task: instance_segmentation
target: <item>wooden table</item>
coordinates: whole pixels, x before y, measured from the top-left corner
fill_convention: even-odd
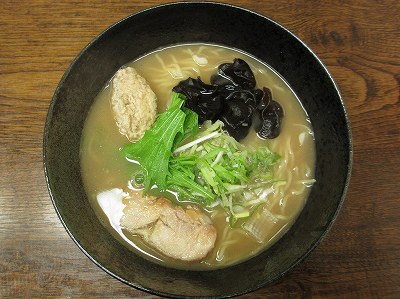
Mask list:
[[[297,268],[274,286],[264,288],[243,297],[252,298],[400,298],[400,120],[399,84],[400,80],[400,6],[399,0],[365,1],[261,1],[237,0],[229,2],[268,16],[286,27],[311,47],[327,66],[338,84],[346,104],[352,125],[354,144],[354,167],[348,194],[342,210],[329,234],[318,248]],[[165,1],[116,1],[96,0],[86,1],[24,0],[18,1],[2,0],[0,12],[0,261],[0,298],[39,297],[153,298],[156,297],[129,287],[103,272],[83,254],[68,236],[54,210],[45,183],[42,161],[42,136],[47,110],[54,91],[65,70],[82,48],[108,26],[128,15]]]

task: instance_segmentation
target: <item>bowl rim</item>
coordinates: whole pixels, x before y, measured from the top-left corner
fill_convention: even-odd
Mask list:
[[[326,228],[301,256],[296,260],[278,276],[270,281],[265,281],[250,289],[246,289],[241,292],[224,295],[217,298],[227,298],[246,294],[277,282],[290,272],[310,254],[321,242],[330,231],[342,207],[349,187],[353,164],[353,142],[351,125],[347,108],[337,84],[328,69],[319,57],[312,51],[310,47],[293,33],[282,25],[266,16],[252,10],[240,6],[219,2],[184,1],[180,2],[173,2],[147,7],[127,16],[112,24],[98,34],[79,52],[66,69],[57,86],[49,106],[45,122],[43,137],[43,163],[45,179],[49,194],[54,208],[61,222],[68,234],[81,251],[95,264],[104,271],[113,277],[126,284],[139,290],[147,292],[154,295],[181,298],[178,295],[167,293],[144,286],[140,284],[129,281],[108,269],[92,256],[87,251],[80,243],[73,234],[64,219],[57,205],[49,177],[48,167],[48,154],[47,152],[50,126],[53,115],[53,111],[61,88],[72,69],[76,63],[87,50],[107,33],[128,20],[142,14],[170,7],[183,5],[188,6],[204,5],[213,7],[216,6],[243,11],[261,18],[273,24],[283,30],[297,40],[313,57],[323,69],[331,81],[340,101],[340,105],[344,115],[348,138],[348,161],[346,178],[341,195],[334,212]]]

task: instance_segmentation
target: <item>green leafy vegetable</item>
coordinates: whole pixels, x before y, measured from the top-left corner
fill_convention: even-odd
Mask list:
[[[278,154],[271,152],[266,146],[255,150],[247,148],[228,135],[223,129],[223,124],[220,120],[214,123],[206,122],[203,126],[201,131],[198,130],[198,117],[196,113],[182,106],[185,100],[183,95],[173,93],[170,107],[163,113],[159,115],[153,125],[139,141],[123,147],[122,152],[126,157],[139,163],[145,171],[143,180],[145,193],[155,184],[160,191],[170,190],[177,192],[180,199],[190,200],[209,208],[221,205],[230,216],[230,222],[232,226],[238,219],[249,217],[265,198],[258,196],[259,190],[272,189],[274,184],[283,183],[274,181],[271,168],[280,158]]]
[[[137,161],[145,170],[146,174],[144,180],[144,189],[146,193],[151,188],[153,184],[157,185],[160,190],[166,190],[167,186],[166,177],[168,173],[168,168],[169,160],[171,156],[171,152],[176,141],[182,141],[186,135],[195,133],[197,129],[197,114],[188,109],[181,110],[181,108],[185,100],[184,96],[177,93],[173,93],[171,104],[167,110],[159,115],[150,130],[148,130],[140,140],[136,142],[123,147],[122,152],[127,158]]]

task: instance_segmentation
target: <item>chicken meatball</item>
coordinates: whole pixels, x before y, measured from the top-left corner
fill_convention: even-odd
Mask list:
[[[117,125],[121,134],[125,135],[130,141],[135,141],[143,137],[145,131],[149,129],[155,120],[157,112],[157,99],[155,94],[152,90],[149,85],[143,77],[139,75],[135,69],[131,67],[128,67],[118,70],[112,81],[112,86],[111,105]]]

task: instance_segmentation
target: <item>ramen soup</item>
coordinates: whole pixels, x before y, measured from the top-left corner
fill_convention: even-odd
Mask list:
[[[271,167],[272,183],[254,190],[251,201],[257,202],[243,220],[233,221],[227,209],[218,204],[202,206],[188,200],[178,200],[175,192],[162,192],[163,197],[168,198],[174,205],[187,206],[198,206],[201,211],[210,218],[217,234],[214,248],[202,259],[188,262],[168,257],[149,244],[139,235],[130,233],[119,225],[121,213],[117,206],[125,201],[113,201],[111,196],[107,205],[99,206],[98,196],[101,192],[118,188],[126,192],[137,187],[132,185],[132,179],[138,166],[121,154],[121,148],[130,142],[117,127],[110,102],[113,87],[110,81],[97,96],[89,112],[84,126],[80,150],[81,168],[84,185],[90,202],[101,221],[117,239],[130,249],[150,260],[169,267],[200,270],[220,268],[246,260],[269,247],[275,242],[289,229],[304,206],[314,181],[315,149],[312,126],[304,109],[294,93],[285,81],[271,68],[255,58],[240,51],[215,45],[189,44],[159,49],[134,61],[128,63],[125,67],[133,67],[147,81],[157,98],[157,114],[165,111],[170,103],[173,88],[189,77],[195,78],[200,77],[202,81],[209,84],[211,76],[216,73],[219,65],[232,62],[237,57],[247,62],[254,74],[258,88],[269,87],[274,100],[279,103],[284,113],[281,123],[280,135],[272,139],[261,139],[254,130],[250,130],[247,136],[240,141],[244,146],[254,148],[267,147],[281,158]],[[242,196],[250,195],[243,191]]]

